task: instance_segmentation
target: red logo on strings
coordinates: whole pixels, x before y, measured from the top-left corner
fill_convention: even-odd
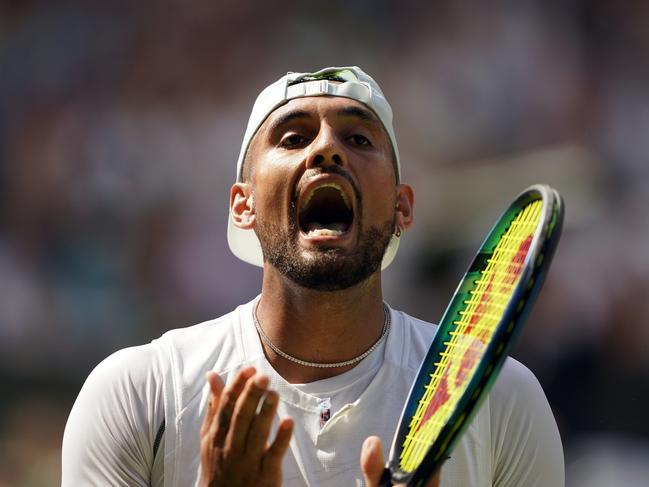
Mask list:
[[[473,367],[481,355],[482,347],[485,341],[488,330],[480,330],[475,338],[479,343],[472,343],[463,354],[460,366],[455,378],[455,386],[459,387],[464,381],[468,373]],[[529,235],[520,245],[507,267],[507,274],[500,287],[500,292],[509,293],[511,288],[521,271],[534,236]],[[417,433],[423,426],[450,398],[447,367],[430,401],[417,429]],[[493,273],[488,283],[473,314],[465,331],[467,335],[473,328],[488,309],[495,276]]]

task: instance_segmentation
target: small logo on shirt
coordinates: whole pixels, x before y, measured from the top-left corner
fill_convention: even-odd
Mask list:
[[[323,428],[326,423],[331,417],[331,402],[330,398],[323,398],[319,400],[320,422],[320,428]]]

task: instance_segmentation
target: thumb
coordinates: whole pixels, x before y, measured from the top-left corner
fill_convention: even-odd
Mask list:
[[[223,391],[224,385],[223,381],[218,374],[212,371],[208,371],[206,375],[206,379],[209,385],[212,394],[215,398],[220,399],[221,392]]]
[[[221,378],[215,372],[211,371],[206,374],[206,380],[210,389],[210,394],[208,399],[206,415],[201,428],[201,435],[206,434],[210,427],[217,412],[222,392],[224,388],[224,384]]]
[[[365,482],[367,487],[378,487],[384,468],[384,461],[380,439],[376,436],[370,436],[364,442],[362,448],[360,462]]]

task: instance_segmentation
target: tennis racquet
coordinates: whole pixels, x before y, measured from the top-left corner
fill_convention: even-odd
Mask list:
[[[389,459],[381,480],[382,487],[404,482],[416,487],[424,485],[450,453],[482,401],[490,390],[520,330],[542,284],[560,235],[563,219],[563,203],[558,193],[547,185],[534,185],[520,194],[495,224],[460,283],[441,320],[437,333],[421,366],[406,403],[392,445]]]

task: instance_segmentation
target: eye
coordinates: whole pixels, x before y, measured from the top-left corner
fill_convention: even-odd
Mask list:
[[[363,145],[370,146],[372,145],[368,138],[362,135],[358,134],[354,134],[349,137],[349,138],[354,144],[359,145]]]
[[[280,146],[286,148],[294,148],[299,147],[303,145],[307,142],[307,138],[299,134],[295,133],[291,133],[286,135],[282,138],[280,142]]]

